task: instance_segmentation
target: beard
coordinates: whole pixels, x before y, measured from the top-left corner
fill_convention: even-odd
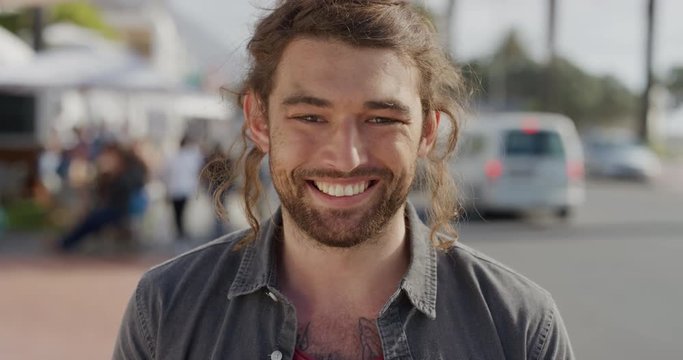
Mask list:
[[[290,175],[284,170],[277,170],[272,172],[273,184],[278,193],[283,207],[288,213],[301,231],[320,245],[337,248],[351,248],[377,239],[388,223],[405,203],[411,187],[412,178],[406,170],[396,175],[386,168],[358,168],[349,173],[341,173],[336,171],[313,169],[295,169]],[[374,199],[370,205],[355,209],[327,209],[313,206],[307,198],[308,186],[306,178],[316,177],[337,178],[350,178],[350,177],[369,176],[380,178],[370,187],[378,187],[373,195]]]

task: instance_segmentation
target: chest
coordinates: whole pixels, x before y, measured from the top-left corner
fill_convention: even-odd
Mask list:
[[[374,360],[382,357],[382,345],[377,326],[375,320],[363,316],[346,315],[333,317],[325,316],[319,316],[311,318],[304,322],[298,322],[296,349],[315,359],[363,359]]]
[[[314,359],[376,359],[378,353],[388,360],[429,359],[521,359],[526,357],[505,356],[500,347],[501,341],[493,324],[468,321],[470,314],[477,309],[467,308],[467,315],[440,310],[436,319],[430,319],[412,308],[407,301],[400,301],[392,306],[378,319],[368,319],[357,315],[328,318],[312,317],[303,322],[295,308],[280,299],[274,300],[264,292],[257,292],[229,301],[199,302],[200,306],[189,312],[190,304],[185,304],[176,311],[167,311],[159,324],[153,326],[157,359],[293,359],[295,348]],[[473,317],[485,318],[478,312]]]

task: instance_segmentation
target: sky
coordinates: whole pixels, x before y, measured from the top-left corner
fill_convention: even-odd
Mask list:
[[[634,91],[641,91],[645,80],[645,17],[647,0],[557,0],[558,10],[557,49],[559,55],[568,58],[590,73],[600,75],[613,75]],[[244,47],[254,23],[263,12],[260,8],[268,7],[273,2],[269,0],[201,0],[195,1],[169,0],[181,33],[188,41],[189,50],[195,54],[199,62],[230,79],[239,79],[244,71]],[[490,55],[510,29],[517,29],[525,45],[535,59],[541,61],[545,58],[547,0],[457,0],[453,40],[455,58],[462,61]],[[664,77],[673,65],[683,66],[683,21],[679,18],[683,12],[683,0],[657,0],[654,61],[656,75]],[[442,12],[446,0],[414,0],[424,3],[436,13]]]

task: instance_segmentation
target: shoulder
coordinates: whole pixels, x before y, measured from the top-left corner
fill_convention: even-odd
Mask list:
[[[477,284],[483,290],[511,301],[513,296],[525,295],[523,300],[529,299],[539,303],[548,305],[552,303],[552,298],[549,292],[525,276],[492,258],[464,244],[458,243],[440,255],[439,266],[444,268],[439,270],[448,273],[453,272],[454,279],[467,279]]]
[[[156,266],[147,271],[140,280],[126,310],[119,333],[114,358],[164,358],[166,353],[184,344],[177,339],[190,338],[191,334],[185,324],[192,322],[210,323],[215,317],[213,312],[202,310],[220,307],[225,302],[228,290],[233,281],[241,263],[243,251],[235,251],[235,244],[245,236],[246,230],[222,237]],[[131,354],[141,354],[136,357]]]
[[[531,358],[546,358],[549,353],[563,354],[560,358],[571,358],[571,349],[564,325],[554,300],[549,292],[523,275],[476,250],[468,246],[458,243],[448,250],[440,253],[438,262],[439,280],[438,290],[445,306],[457,308],[458,312],[489,319],[507,353],[525,353]]]
[[[487,312],[491,314],[494,321],[501,322],[513,321],[513,326],[528,326],[534,323],[537,325],[543,322],[546,317],[553,316],[556,306],[551,294],[546,290],[525,276],[507,266],[468,246],[458,243],[451,248],[441,254],[438,262],[439,274],[439,292],[450,298],[455,297],[473,306],[485,307]]]
[[[235,246],[246,234],[248,230],[242,230],[219,238],[164,262],[149,269],[142,277],[138,286],[138,291],[155,292],[164,297],[173,295],[179,289],[192,292],[199,291],[203,288],[219,285],[229,287],[237,272],[241,262],[243,250],[236,250]]]

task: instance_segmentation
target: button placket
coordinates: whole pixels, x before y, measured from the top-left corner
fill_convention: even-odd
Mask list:
[[[281,351],[278,350],[274,350],[270,355],[270,360],[281,360],[283,356]]]

